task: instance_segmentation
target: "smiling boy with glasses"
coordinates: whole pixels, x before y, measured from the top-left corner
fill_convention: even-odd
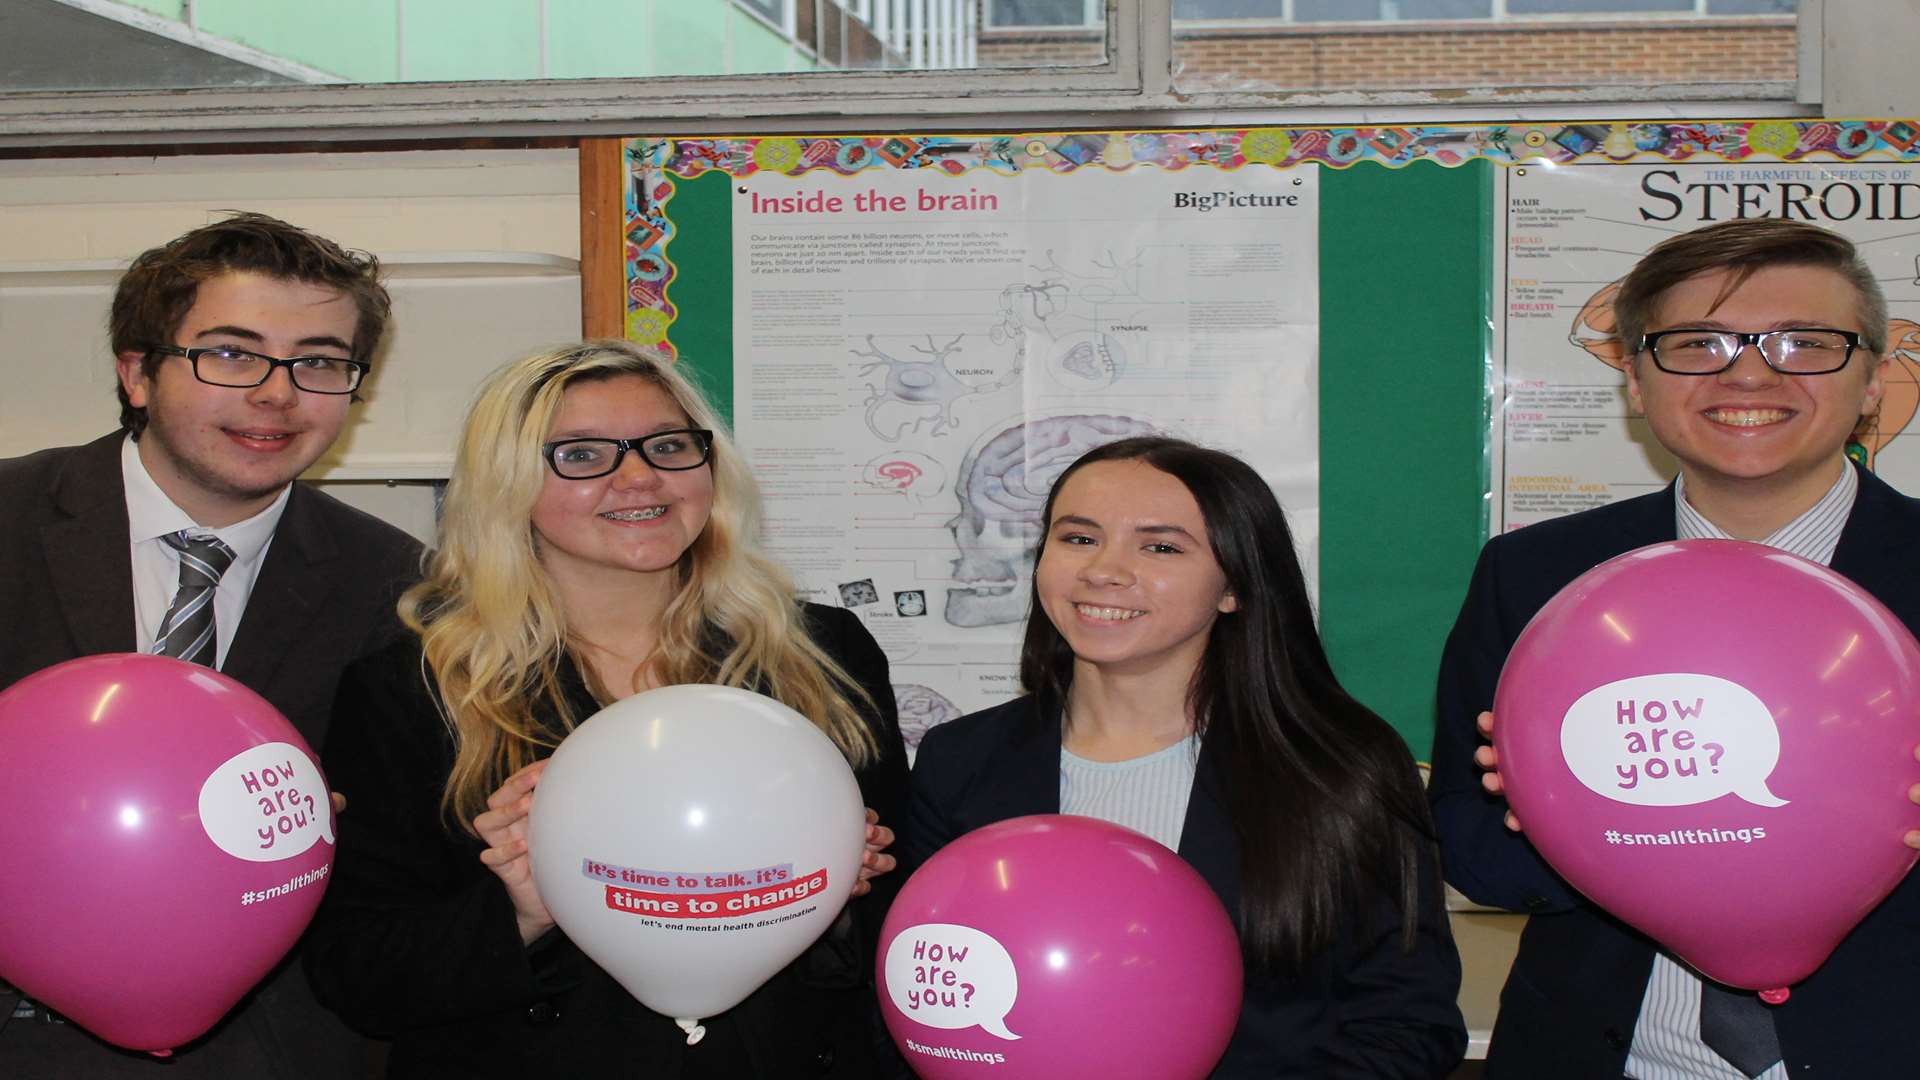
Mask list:
[[[0,689],[47,666],[87,654],[153,651],[215,667],[266,697],[319,749],[342,667],[400,632],[393,604],[417,572],[420,546],[398,530],[294,481],[336,441],[387,322],[390,304],[374,258],[261,214],[237,214],[136,257],[117,287],[109,322],[123,429],[82,446],[46,450],[0,463],[0,666]],[[166,1070],[173,1079],[251,1076],[342,1077],[366,1074],[366,1045],[316,1004],[291,958],[203,1040],[176,1053]],[[0,1076],[150,1076],[151,1060],[110,1047],[0,986]]]
[[[1920,885],[1909,879],[1853,931],[1824,965],[1777,1008],[1702,980],[1642,936],[1580,898],[1507,823],[1493,748],[1483,738],[1500,668],[1526,622],[1561,588],[1597,564],[1633,548],[1678,538],[1732,538],[1765,543],[1829,565],[1875,594],[1911,628],[1920,626],[1920,505],[1848,461],[1844,448],[1858,423],[1878,408],[1886,374],[1886,301],[1850,241],[1813,225],[1778,218],[1727,221],[1669,238],[1651,250],[1622,283],[1612,308],[1625,351],[1628,398],[1679,467],[1674,483],[1660,492],[1539,524],[1488,541],[1441,661],[1431,795],[1448,880],[1475,901],[1532,913],[1504,992],[1486,1076],[1660,1080],[1911,1075],[1915,1059],[1904,1038],[1909,972],[1920,959]]]

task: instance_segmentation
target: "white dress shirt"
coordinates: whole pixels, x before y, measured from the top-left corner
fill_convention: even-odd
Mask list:
[[[1663,950],[1657,954],[1636,1025],[1625,1073],[1635,1080],[1746,1080],[1745,1076],[1700,1040],[1701,979]],[[1831,561],[1858,491],[1858,476],[1849,463],[1834,486],[1813,507],[1760,542],[1827,566]],[[1679,539],[1733,539],[1693,508],[1686,498],[1684,480],[1675,480],[1676,532]],[[1761,1073],[1755,1080],[1789,1080],[1784,1060]]]
[[[143,465],[133,438],[123,440],[121,466],[129,521],[137,649],[143,653],[151,651],[162,622],[178,590],[180,555],[160,538],[185,529],[195,538],[216,537],[233,550],[235,558],[219,583],[213,599],[217,643],[216,668],[224,667],[229,647],[244,612],[258,573],[290,495],[291,485],[284,489],[270,506],[246,520],[217,529],[201,528],[161,490]]]

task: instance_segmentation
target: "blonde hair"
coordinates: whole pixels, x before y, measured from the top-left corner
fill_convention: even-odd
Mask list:
[[[491,794],[512,773],[537,759],[583,719],[569,707],[559,675],[567,658],[586,676],[560,600],[542,567],[531,516],[549,470],[541,451],[567,388],[575,384],[630,376],[643,378],[666,393],[696,427],[714,430],[712,506],[707,526],[679,562],[677,591],[663,615],[658,644],[642,669],[664,684],[715,683],[765,692],[812,719],[857,767],[877,758],[878,746],[860,712],[874,703],[806,633],[790,577],[758,549],[759,501],[757,485],[704,397],[663,358],[618,340],[566,345],[510,363],[487,378],[467,418],[445,497],[437,546],[424,579],[400,599],[400,617],[422,640],[424,669],[455,742],[455,759],[442,796],[443,812],[469,830]],[[562,728],[551,732],[535,716],[544,702]]]

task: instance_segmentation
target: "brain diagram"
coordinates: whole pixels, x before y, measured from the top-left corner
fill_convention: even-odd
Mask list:
[[[862,482],[872,488],[885,492],[894,492],[922,503],[944,492],[948,484],[946,468],[928,455],[912,451],[901,450],[882,454],[867,462],[862,471]]]
[[[1025,617],[1028,599],[1025,584],[1030,577],[1041,529],[1040,516],[1049,490],[1061,472],[1089,449],[1123,438],[1157,433],[1155,426],[1143,420],[1113,415],[1067,415],[1030,420],[1002,430],[971,451],[963,463],[956,493],[961,511],[950,523],[958,553],[946,599],[945,618],[952,626],[975,627],[1018,622]]]
[[[904,740],[908,749],[916,749],[922,738],[930,728],[961,716],[961,710],[949,699],[935,690],[920,684],[894,684],[893,689],[897,700],[900,725]]]

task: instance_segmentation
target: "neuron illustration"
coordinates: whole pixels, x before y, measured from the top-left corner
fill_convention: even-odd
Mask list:
[[[972,627],[1014,623],[1027,617],[1027,590],[1042,530],[1040,515],[1053,482],[1073,461],[1091,449],[1122,438],[1156,433],[1156,428],[1145,420],[1113,415],[1070,415],[1034,419],[1003,429],[968,454],[962,466],[957,495],[961,512],[948,523],[957,548],[952,587],[948,587],[944,615],[949,625]]]
[[[959,352],[965,335],[957,335],[944,345],[937,344],[932,335],[927,335],[927,347],[908,346],[931,359],[921,360],[901,360],[880,349],[872,335],[866,335],[867,350],[850,350],[855,356],[866,357],[873,361],[859,368],[862,376],[884,369],[883,381],[867,383],[865,423],[878,438],[895,443],[904,435],[928,427],[927,435],[939,436],[959,426],[954,414],[955,404],[966,398],[993,393],[1018,383],[1024,370],[1018,359],[1010,370],[992,382],[973,384],[962,380],[948,367],[948,358]],[[896,403],[905,405],[915,414],[889,432],[883,431],[876,418],[883,408]]]
[[[1109,387],[1124,369],[1127,357],[1121,339],[1108,332],[1107,324],[1134,320],[1135,306],[1143,303],[1144,254],[1121,255],[1109,250],[1093,258],[1084,272],[1065,267],[1054,250],[1048,249],[1043,262],[1030,266],[1032,280],[1007,286],[998,297],[998,320],[988,333],[996,344],[1015,343],[1023,364],[1038,359],[1058,384],[1074,392]]]
[[[949,699],[935,690],[920,684],[893,684],[893,689],[897,702],[901,733],[909,752],[915,751],[927,731],[933,727],[962,715],[962,710]]]
[[[996,345],[1023,340],[1029,328],[1044,329],[1061,311],[1071,288],[1061,280],[1043,280],[1037,284],[1015,283],[1001,290],[998,300],[999,321],[989,330],[989,337]]]

